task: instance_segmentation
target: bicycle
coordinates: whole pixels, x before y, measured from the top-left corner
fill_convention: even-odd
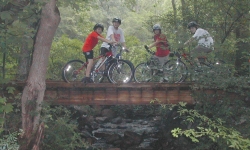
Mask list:
[[[164,64],[164,68],[168,71],[167,76],[169,82],[179,83],[183,82],[187,79],[188,73],[188,68],[186,64],[186,63],[190,65],[190,67],[192,67],[195,74],[195,75],[199,75],[200,73],[207,72],[204,74],[212,73],[223,74],[231,74],[231,71],[228,69],[225,71],[218,69],[220,71],[216,71],[216,69],[212,69],[216,66],[223,66],[221,65],[226,63],[222,60],[217,60],[214,62],[210,61],[206,56],[202,56],[198,57],[199,62],[201,66],[199,68],[197,65],[192,59],[189,55],[183,52],[183,53],[178,52],[183,49],[181,49],[181,48],[176,51],[174,51],[170,53],[170,57],[172,57],[176,56],[176,59],[169,60],[169,61]],[[183,60],[181,59],[184,58]]]
[[[166,82],[168,80],[165,75],[167,70],[162,67],[162,66],[157,58],[153,57],[154,56],[154,52],[152,52],[146,45],[144,46],[147,52],[151,55],[149,59],[145,62],[139,64],[135,67],[134,74],[134,78],[137,83],[149,82],[153,80],[155,76],[157,79],[161,78],[161,80],[162,80],[163,77],[163,81],[161,81],[159,82]]]
[[[122,59],[122,52],[125,51],[127,52],[128,50],[121,48],[123,47],[119,44],[114,47],[115,46],[110,45],[109,51],[104,55],[101,55],[92,59],[95,61],[97,61],[91,70],[90,76],[94,83],[101,83],[103,80],[106,75],[110,83],[127,83],[131,81],[133,77],[133,69],[134,69],[133,65],[130,61]],[[68,62],[67,62],[63,68],[62,71],[62,76],[64,81],[69,83],[72,82],[77,81],[81,81],[85,74],[87,66],[88,63],[80,60],[72,60]],[[112,53],[112,48],[119,48],[118,53],[115,57]],[[102,62],[99,61],[102,60]]]

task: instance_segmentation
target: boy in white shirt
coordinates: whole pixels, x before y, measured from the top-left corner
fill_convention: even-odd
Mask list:
[[[204,52],[206,54],[211,52],[212,50],[213,52],[214,46],[213,48],[214,43],[213,39],[209,33],[209,32],[201,28],[199,28],[199,25],[194,21],[193,21],[188,24],[188,29],[194,34],[189,40],[184,43],[184,45],[186,45],[193,41],[193,40],[197,40],[198,41],[198,45],[191,51],[191,54],[194,58],[198,65],[198,66],[200,65],[198,61],[197,57],[202,56],[204,56]]]
[[[118,43],[122,43],[120,44],[126,49],[124,34],[122,29],[118,27],[121,25],[121,19],[117,18],[113,18],[112,23],[114,24],[111,26],[109,26],[106,37],[107,40],[113,41]],[[109,50],[109,46],[108,43],[104,42],[103,42],[101,46],[101,55],[105,55],[105,53]],[[116,56],[116,53],[115,55],[113,51],[113,55]]]

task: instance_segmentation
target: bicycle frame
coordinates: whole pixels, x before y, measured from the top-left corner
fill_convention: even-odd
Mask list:
[[[97,60],[101,58],[105,57],[105,59],[98,67],[95,71],[97,72],[101,67],[107,60],[111,55],[112,57],[112,53],[111,52],[107,52],[105,56],[101,55],[97,57],[93,58],[93,61]],[[86,63],[85,63],[78,69],[74,72],[74,74],[78,74],[82,69],[83,71],[83,68],[87,67],[88,63],[87,61]]]
[[[184,60],[192,66],[196,65],[198,64],[194,64],[191,60],[188,54],[184,53],[180,54],[177,50],[176,52],[175,50],[174,55],[177,56],[177,61],[182,60],[182,56],[184,59]],[[206,56],[199,56],[198,58],[197,56],[199,63],[200,61],[201,66],[203,63],[203,65],[210,66],[211,64],[212,63],[208,61]],[[207,62],[209,63],[204,63]]]

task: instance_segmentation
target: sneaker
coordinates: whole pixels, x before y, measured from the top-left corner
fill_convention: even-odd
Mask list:
[[[81,82],[86,83],[88,77],[84,77],[81,81]]]
[[[88,83],[94,83],[94,81],[90,78],[89,77]]]
[[[93,83],[93,80],[89,77],[85,77],[80,81],[83,83]]]

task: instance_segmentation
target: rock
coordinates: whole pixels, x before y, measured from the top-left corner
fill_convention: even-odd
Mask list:
[[[101,111],[103,112],[100,114],[104,117],[106,117],[110,119],[115,117],[116,116],[114,112],[115,111],[113,111],[109,109],[105,109]]]
[[[118,128],[116,129],[125,129],[129,128],[125,125],[121,125],[116,127]]]
[[[147,121],[143,121],[142,123],[141,121],[141,125],[148,125],[148,122]]]
[[[106,123],[108,120],[108,118],[106,117],[96,117],[95,119],[97,123],[101,124],[102,123]]]
[[[125,122],[128,123],[132,123],[134,121],[131,119],[126,119]]]
[[[92,131],[93,130],[97,130],[100,126],[98,123],[94,122],[91,124]]]
[[[113,134],[105,137],[106,143],[111,144],[115,142],[116,141],[120,140],[121,138],[121,136],[117,134]]]
[[[94,137],[100,138],[104,138],[104,140],[107,136],[108,137],[112,135],[112,133],[103,132],[99,131],[100,132],[95,132],[93,133]]]
[[[86,142],[90,144],[92,144],[96,142],[97,140],[97,139],[93,137],[88,137],[90,138],[86,138]]]
[[[138,146],[142,141],[143,140],[141,135],[138,134],[134,132],[129,131],[125,131],[124,133],[124,137],[122,143],[121,142],[121,147],[126,148],[134,146]]]
[[[90,134],[87,130],[83,130],[82,132],[81,130],[81,135],[86,138],[88,137],[92,137],[91,132]]]
[[[115,124],[119,124],[122,123],[122,118],[121,117],[117,117],[117,118],[111,120],[111,123]]]

